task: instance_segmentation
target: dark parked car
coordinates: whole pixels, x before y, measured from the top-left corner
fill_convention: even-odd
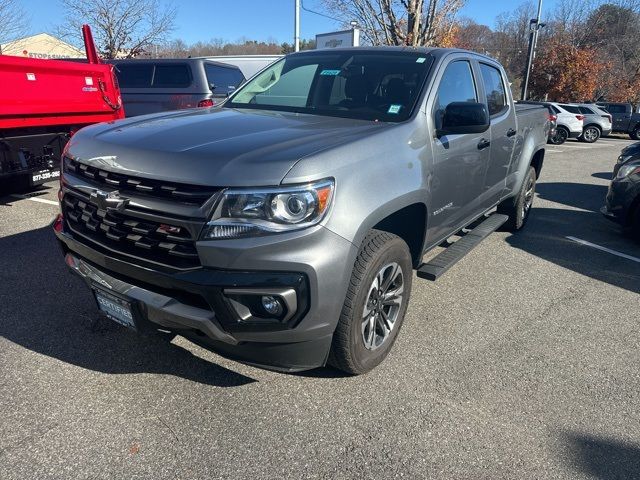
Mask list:
[[[597,102],[597,105],[603,108],[612,115],[612,129],[613,133],[623,133],[628,134],[633,140],[640,140],[640,113],[635,113],[632,105],[628,103],[619,103]]]
[[[614,168],[612,180],[606,198],[606,204],[601,210],[605,217],[618,223],[624,227],[630,229],[636,239],[640,240],[640,143],[636,143],[623,149]]]
[[[237,66],[230,65],[199,58],[191,59],[131,59],[110,61],[115,65],[125,111],[127,117],[195,107],[210,107],[222,101],[241,84],[245,81],[245,77]]]

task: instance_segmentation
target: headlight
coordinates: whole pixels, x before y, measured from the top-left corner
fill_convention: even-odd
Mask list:
[[[630,155],[620,155],[618,158],[617,163],[623,163],[629,160],[632,156]]]
[[[302,229],[319,223],[327,212],[332,201],[334,186],[334,180],[323,180],[315,183],[275,188],[253,189],[230,189],[225,191],[202,235],[202,239],[227,239],[261,235]]]
[[[634,174],[640,174],[640,165],[636,164],[632,164],[630,165],[623,165],[618,171],[616,178],[619,179],[625,178],[630,176]]]

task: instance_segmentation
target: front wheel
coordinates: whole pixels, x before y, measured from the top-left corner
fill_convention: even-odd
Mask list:
[[[527,221],[532,207],[535,194],[535,189],[537,176],[534,168],[530,166],[520,191],[515,197],[506,199],[497,206],[497,213],[508,215],[509,218],[502,228],[506,230],[514,232],[523,228]]]
[[[629,134],[630,138],[634,140],[640,140],[640,126],[636,126],[634,130]]]
[[[412,262],[407,244],[398,236],[378,230],[372,230],[363,241],[354,265],[346,297],[339,322],[334,334],[329,361],[332,366],[354,375],[366,373],[378,365],[386,358],[394,343],[404,319],[411,290],[412,278]]]

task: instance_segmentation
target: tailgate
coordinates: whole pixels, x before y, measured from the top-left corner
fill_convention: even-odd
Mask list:
[[[13,128],[69,124],[86,124],[123,118],[119,91],[113,80],[111,65],[52,60],[44,60],[0,55],[0,100],[0,128]]]

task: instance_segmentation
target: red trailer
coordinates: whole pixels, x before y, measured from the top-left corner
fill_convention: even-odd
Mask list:
[[[86,62],[37,59],[0,55],[0,179],[32,186],[43,183],[59,176],[59,162],[61,153],[70,136],[78,129],[89,124],[123,118],[124,113],[113,65],[101,63],[96,51],[89,27],[84,25],[83,33],[87,58]]]

